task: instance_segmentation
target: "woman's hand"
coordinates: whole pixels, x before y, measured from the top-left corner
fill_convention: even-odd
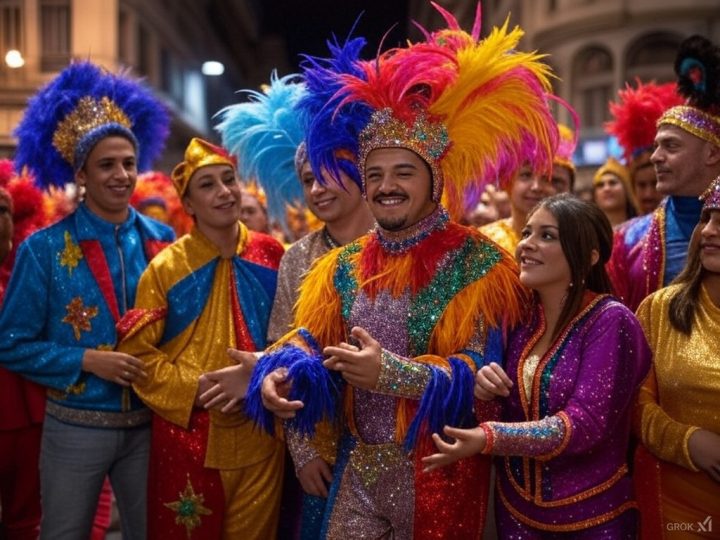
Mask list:
[[[704,472],[716,482],[720,483],[720,435],[708,430],[699,429],[692,433],[688,441],[688,450],[691,458],[696,467]]]
[[[477,372],[475,381],[474,394],[476,398],[486,401],[492,400],[496,397],[508,397],[513,384],[512,381],[504,371],[501,366],[492,361],[489,365],[484,366]]]
[[[435,469],[449,465],[459,460],[481,452],[485,448],[486,442],[486,435],[483,429],[479,427],[468,429],[461,429],[448,426],[445,426],[443,431],[447,436],[455,439],[454,443],[447,443],[436,433],[432,434],[433,441],[438,449],[438,453],[422,458],[422,461],[425,465],[424,472],[428,472]]]

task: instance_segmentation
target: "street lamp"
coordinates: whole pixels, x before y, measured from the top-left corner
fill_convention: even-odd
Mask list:
[[[20,51],[15,49],[11,49],[6,53],[5,58],[5,62],[8,67],[12,69],[16,69],[21,67],[26,63]]]
[[[207,61],[202,64],[202,71],[203,75],[208,76],[219,76],[223,74],[225,69],[223,63],[216,61]]]

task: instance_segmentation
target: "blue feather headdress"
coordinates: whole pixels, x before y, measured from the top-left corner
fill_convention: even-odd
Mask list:
[[[265,192],[268,203],[268,215],[282,224],[286,224],[286,205],[303,204],[303,193],[295,165],[295,152],[305,137],[302,126],[294,107],[306,91],[296,74],[279,78],[273,70],[269,86],[262,92],[248,90],[244,91],[251,99],[247,102],[229,106],[216,113],[221,122],[215,127],[221,135],[223,146],[237,157],[239,174],[247,181],[255,179]]]
[[[306,55],[301,63],[302,74],[308,91],[297,105],[305,127],[307,150],[311,166],[320,181],[326,180],[318,171],[326,171],[330,178],[341,185],[340,172],[344,172],[360,187],[361,179],[357,166],[357,158],[359,151],[359,133],[369,122],[373,110],[367,105],[358,101],[339,107],[341,99],[336,95],[343,86],[343,76],[348,75],[364,78],[366,73],[359,67],[360,53],[366,43],[364,38],[349,39],[340,45],[335,38],[327,43],[331,57],[321,58]]]
[[[23,118],[15,131],[18,143],[14,164],[19,171],[26,165],[33,173],[37,184],[45,189],[51,186],[62,187],[74,179],[75,172],[82,168],[89,153],[98,141],[110,135],[119,135],[128,138],[136,147],[138,170],[149,170],[162,151],[169,131],[169,115],[164,105],[155,97],[150,89],[124,75],[112,74],[89,62],[72,63],[30,100]]]

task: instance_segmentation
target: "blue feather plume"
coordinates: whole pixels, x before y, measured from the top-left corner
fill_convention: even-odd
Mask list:
[[[265,192],[268,203],[268,214],[277,222],[286,226],[286,205],[303,205],[303,193],[294,162],[296,149],[304,139],[303,128],[294,107],[305,91],[297,75],[288,75],[280,78],[274,70],[271,75],[270,84],[263,93],[249,89],[242,92],[248,96],[249,101],[224,107],[216,115],[220,121],[215,129],[220,133],[224,147],[237,157],[239,174],[247,181],[255,179]]]
[[[74,180],[75,170],[84,163],[68,163],[53,145],[53,136],[60,122],[73,111],[83,97],[91,97],[98,100],[106,96],[121,109],[131,122],[130,130],[137,143],[137,164],[140,171],[149,170],[164,148],[169,129],[169,115],[166,108],[147,86],[122,74],[112,74],[89,62],[74,62],[29,100],[24,116],[14,133],[18,140],[15,161],[16,171],[26,166],[32,171],[39,187],[46,188],[53,186],[61,187]],[[122,127],[114,124],[107,124],[98,128],[83,138],[91,144],[84,150],[81,162],[101,136],[124,133]]]
[[[341,98],[336,95],[343,86],[342,75],[349,74],[365,79],[364,72],[359,68],[360,54],[367,41],[361,37],[348,39],[341,45],[334,36],[332,41],[327,41],[330,57],[323,58],[306,55],[301,63],[301,68],[307,91],[297,105],[305,129],[307,149],[311,167],[320,181],[324,180],[318,171],[327,171],[331,179],[341,185],[340,172],[342,171],[360,187],[361,180],[355,159],[351,160],[337,156],[337,151],[342,149],[350,152],[356,159],[359,152],[358,136],[360,132],[368,123],[373,110],[363,102],[348,103],[338,108]]]
[[[322,420],[335,421],[337,416],[341,382],[337,374],[328,370],[322,364],[323,356],[316,352],[310,353],[294,345],[288,344],[269,354],[264,355],[255,366],[245,401],[245,412],[257,425],[270,434],[274,434],[274,415],[262,406],[261,393],[262,381],[266,375],[279,368],[288,368],[287,380],[292,382],[288,400],[301,400],[305,406],[297,411],[294,418],[286,421],[288,427],[304,435],[312,436],[315,431],[315,425]]]
[[[452,356],[449,360],[451,371],[450,378],[442,368],[431,366],[431,378],[422,398],[415,417],[409,427],[404,442],[404,448],[409,452],[415,448],[420,437],[432,433],[442,433],[443,427],[447,425],[458,427],[467,427],[474,425],[473,414],[473,400],[474,374],[465,362]]]

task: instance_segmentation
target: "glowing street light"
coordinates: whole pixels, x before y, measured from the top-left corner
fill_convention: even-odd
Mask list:
[[[22,56],[21,52],[15,49],[11,49],[6,53],[5,58],[5,62],[9,68],[16,69],[21,67],[25,64],[25,60]]]
[[[203,75],[210,76],[219,76],[223,74],[225,69],[223,64],[221,62],[213,61],[207,61],[202,64],[202,71]]]

